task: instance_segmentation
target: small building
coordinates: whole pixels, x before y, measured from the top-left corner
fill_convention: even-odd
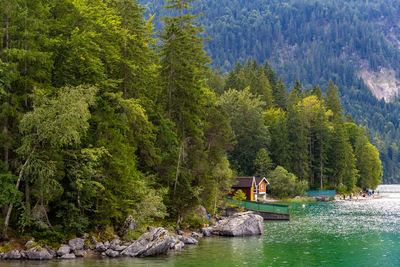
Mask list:
[[[261,199],[266,200],[266,186],[270,184],[269,183],[265,177],[257,177],[251,176],[253,177],[236,177],[236,181],[232,187],[233,190],[230,196],[233,196],[236,192],[236,191],[240,189],[241,190],[246,194],[246,200],[255,201],[257,201]]]

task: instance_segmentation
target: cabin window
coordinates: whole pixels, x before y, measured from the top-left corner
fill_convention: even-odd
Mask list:
[[[264,189],[264,185],[262,183],[261,185],[261,189]]]

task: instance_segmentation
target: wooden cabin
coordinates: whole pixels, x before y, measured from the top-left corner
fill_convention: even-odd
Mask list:
[[[246,200],[255,201],[257,201],[261,199],[265,200],[266,198],[266,187],[269,183],[265,177],[257,177],[251,176],[253,177],[236,177],[236,181],[232,187],[233,190],[230,196],[233,196],[236,192],[236,191],[240,189],[241,190],[246,194]]]

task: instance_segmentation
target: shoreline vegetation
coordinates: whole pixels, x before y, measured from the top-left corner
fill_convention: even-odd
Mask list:
[[[343,111],[338,87],[331,80],[324,93],[320,86],[305,89],[298,78],[289,91],[266,60],[263,65],[249,59],[243,66],[240,61],[233,70],[224,74],[208,68],[210,61],[204,50],[203,29],[195,22],[198,17],[191,8],[192,1],[166,0],[166,6],[172,16],[163,18],[164,28],[156,35],[152,22],[156,14],[143,19],[144,9],[136,0],[73,1],[9,0],[0,2],[0,28],[4,34],[0,38],[0,216],[1,250],[24,249],[28,258],[53,258],[60,245],[68,243],[75,256],[81,255],[82,239],[74,240],[87,234],[90,241],[104,252],[114,246],[109,253],[111,257],[132,246],[144,256],[182,240],[170,236],[169,232],[185,229],[200,229],[209,220],[208,215],[215,216],[232,188],[234,177],[238,175],[268,177],[271,195],[280,199],[288,199],[304,194],[307,189],[340,189],[344,192],[375,187],[381,182],[382,166],[378,151],[369,141],[366,129],[355,124],[350,115]],[[6,257],[25,257],[15,252]],[[139,249],[138,239],[144,242]]]

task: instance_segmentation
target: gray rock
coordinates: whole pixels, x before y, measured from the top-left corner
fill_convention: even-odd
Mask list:
[[[184,235],[184,232],[180,230],[177,231],[178,235]]]
[[[124,223],[121,229],[121,235],[124,236],[130,231],[134,231],[136,228],[136,221],[134,219],[132,215],[129,215],[124,222]]]
[[[21,259],[26,259],[27,258],[26,255],[25,251],[23,250],[20,251],[21,257]],[[0,258],[1,258],[1,257],[0,256]]]
[[[0,259],[4,259],[3,258],[5,254],[6,253],[1,252],[0,253]]]
[[[98,243],[95,237],[93,235],[91,238],[92,243],[94,244]]]
[[[28,249],[32,248],[38,245],[37,244],[34,240],[35,239],[30,239],[32,240],[27,241],[25,245],[25,248]]]
[[[213,228],[211,227],[205,227],[201,229],[201,231],[204,237],[210,237],[212,234]]]
[[[75,256],[78,257],[84,257],[86,253],[84,250],[75,250],[74,253]]]
[[[175,250],[182,250],[182,248],[186,245],[181,241],[179,241],[179,242],[175,244],[174,249]]]
[[[10,251],[6,253],[3,255],[3,259],[12,259],[10,260],[16,259],[20,259],[21,257],[21,255],[19,251],[17,250],[13,250],[11,251]]]
[[[102,242],[99,242],[95,243],[95,250],[99,252],[103,252],[107,250],[107,249]]]
[[[203,234],[195,232],[194,233],[193,231],[191,236],[195,238],[202,238],[203,236]]]
[[[53,258],[57,257],[57,253],[53,250],[49,248],[47,248],[47,250],[49,253]]]
[[[184,243],[184,244],[188,244],[193,245],[191,244],[197,245],[198,243],[198,242],[195,238],[191,237],[187,237],[183,236],[180,239],[180,241]]]
[[[204,219],[206,219],[208,222],[209,217],[208,219],[208,214],[206,210],[203,206],[199,205],[200,206],[197,206],[194,212],[198,215]]]
[[[26,258],[32,260],[49,260],[53,258],[53,257],[46,248],[43,248],[39,246],[34,247],[26,251],[25,252]]]
[[[82,250],[84,247],[84,239],[78,238],[74,238],[76,239],[71,239],[68,243],[69,247],[70,245],[71,250]]]
[[[109,241],[105,241],[107,242],[104,242],[104,246],[106,247],[107,250],[110,246],[110,242]]]
[[[166,253],[171,246],[172,243],[174,243],[174,239],[170,236],[168,231],[161,227],[157,228],[151,227],[148,232],[142,235],[134,242],[131,245],[121,252],[121,256],[129,256],[134,257],[138,256],[143,257],[156,255]]]
[[[61,257],[61,259],[75,259],[76,258],[75,254],[71,253],[67,254],[66,254]]]
[[[109,249],[104,253],[109,257],[110,257],[114,258],[119,256],[121,254],[117,251],[115,251],[111,249]]]
[[[62,256],[66,254],[69,254],[71,250],[70,246],[66,245],[61,245],[57,251],[57,255],[60,256]]]
[[[250,211],[248,212],[237,213],[232,216],[226,218],[217,222],[212,228],[212,234],[216,235],[227,236],[241,236],[256,235],[260,235],[264,233],[263,226],[263,218],[259,215]]]
[[[111,249],[117,251],[121,251],[127,248],[127,246],[121,246],[122,242],[122,241],[118,239],[114,239],[110,244],[109,249]]]

